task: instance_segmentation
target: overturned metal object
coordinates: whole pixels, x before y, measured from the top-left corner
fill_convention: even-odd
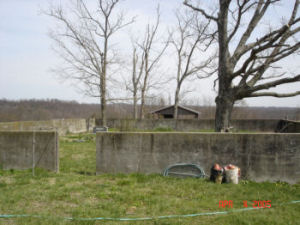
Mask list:
[[[168,176],[179,177],[183,178],[188,177],[202,178],[206,177],[204,170],[198,165],[196,164],[182,163],[178,163],[180,164],[174,164],[167,167],[163,172],[163,176]]]

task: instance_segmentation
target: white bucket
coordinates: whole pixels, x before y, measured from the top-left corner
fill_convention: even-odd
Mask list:
[[[239,168],[237,167],[234,168],[225,170],[226,177],[226,181],[227,183],[231,183],[238,184],[239,170]]]

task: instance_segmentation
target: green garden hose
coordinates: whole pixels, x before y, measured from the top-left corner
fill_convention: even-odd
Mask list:
[[[184,218],[202,216],[218,215],[222,215],[237,212],[241,212],[246,211],[264,209],[262,208],[240,208],[242,209],[238,209],[227,211],[207,212],[193,214],[177,215],[160,216],[156,217],[151,217],[131,218],[118,218],[104,217],[86,218],[66,217],[62,217],[59,219],[68,220],[91,221],[101,220],[110,221],[139,221],[154,220],[163,219],[180,218]],[[0,218],[8,219],[13,218],[31,217],[32,218],[49,218],[49,217],[38,215],[23,214],[17,215],[12,214],[8,214],[6,215],[0,215]],[[285,203],[279,205],[283,205],[300,203],[300,200],[296,200]],[[264,208],[267,209],[269,208]]]

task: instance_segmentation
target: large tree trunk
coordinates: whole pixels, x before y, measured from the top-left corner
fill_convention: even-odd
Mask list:
[[[216,104],[215,121],[215,131],[217,132],[226,131],[230,126],[231,119],[231,115],[235,101],[235,92],[234,90],[231,86],[231,79],[228,79],[229,74],[228,73],[228,69],[226,68],[226,64],[220,63],[219,66],[219,86],[218,95],[215,100]]]
[[[231,115],[234,103],[233,97],[229,96],[218,96],[216,99],[216,105],[215,124],[215,131],[218,132],[225,131],[230,127],[231,121]]]
[[[228,32],[227,28],[228,20],[228,11],[230,0],[220,0],[220,11],[218,21],[218,27],[219,57],[218,80],[218,95],[216,98],[215,130],[217,132],[224,131],[230,127],[231,114],[234,103],[234,96],[232,86],[232,80],[231,76],[233,68],[229,60],[230,56],[228,46]]]

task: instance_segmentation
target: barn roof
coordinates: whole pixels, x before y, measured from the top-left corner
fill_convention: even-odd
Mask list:
[[[172,106],[167,106],[156,110],[149,113],[154,114],[163,114],[163,112],[169,109],[174,108],[174,105],[170,105]],[[178,109],[181,109],[190,113],[193,114],[199,115],[200,114],[199,112],[189,108],[179,105],[178,104]]]

